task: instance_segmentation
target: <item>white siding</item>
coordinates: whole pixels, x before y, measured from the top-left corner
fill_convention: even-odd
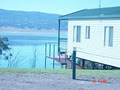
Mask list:
[[[120,67],[120,20],[87,20],[89,21],[85,20],[69,20],[68,23],[68,52],[69,50],[68,54],[71,55],[72,51],[72,48],[75,47],[77,48],[77,57],[78,57],[86,59],[93,61],[102,63],[115,66]],[[104,27],[107,26],[113,26],[113,47],[104,46]],[[81,42],[79,43],[73,42],[73,26],[81,26]],[[90,26],[90,39],[85,39],[85,34],[86,26]]]

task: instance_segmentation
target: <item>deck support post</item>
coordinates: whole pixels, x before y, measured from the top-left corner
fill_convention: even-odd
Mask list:
[[[73,47],[73,51],[72,60],[72,79],[76,79],[76,47]]]
[[[60,52],[58,52],[59,54],[59,62],[60,60]]]
[[[95,62],[91,62],[93,63],[93,71],[95,68]]]
[[[84,69],[85,65],[85,59],[82,59],[82,66]]]
[[[66,62],[67,56],[67,51],[65,49],[65,69],[67,69],[67,60]]]
[[[106,69],[107,66],[104,64],[103,65],[103,69]]]
[[[47,43],[45,43],[45,70],[46,68],[46,62],[47,50]]]

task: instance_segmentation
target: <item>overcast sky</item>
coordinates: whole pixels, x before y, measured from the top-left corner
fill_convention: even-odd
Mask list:
[[[77,11],[82,9],[97,8],[99,7],[99,0],[0,0],[0,9],[14,10],[27,11],[36,11],[49,13],[62,14],[62,15]],[[102,3],[101,4],[102,7],[109,7],[120,6],[120,0],[101,0]]]

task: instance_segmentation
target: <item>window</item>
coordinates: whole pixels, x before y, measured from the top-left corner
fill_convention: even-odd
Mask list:
[[[77,26],[77,37],[76,35],[77,39],[76,37],[76,42],[80,42],[81,36],[81,26]]]
[[[76,42],[76,26],[74,26],[73,29],[73,42]]]
[[[85,39],[90,39],[90,26],[86,26],[86,28]]]
[[[73,29],[73,42],[80,42],[81,40],[81,26],[74,26]]]
[[[108,46],[112,47],[113,45],[113,27],[111,26],[105,26],[104,31],[104,46]]]

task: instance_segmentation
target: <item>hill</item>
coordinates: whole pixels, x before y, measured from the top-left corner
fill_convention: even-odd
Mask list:
[[[26,29],[26,28],[35,29],[41,30],[42,29],[48,29],[46,30],[51,29],[53,30],[54,29],[56,30],[58,27],[58,17],[61,16],[57,14],[53,14],[38,12],[34,12],[30,11],[32,12],[22,11],[16,11],[6,10],[0,9],[0,27],[12,27]],[[67,23],[65,22],[64,21],[61,29],[63,30],[67,30]]]

